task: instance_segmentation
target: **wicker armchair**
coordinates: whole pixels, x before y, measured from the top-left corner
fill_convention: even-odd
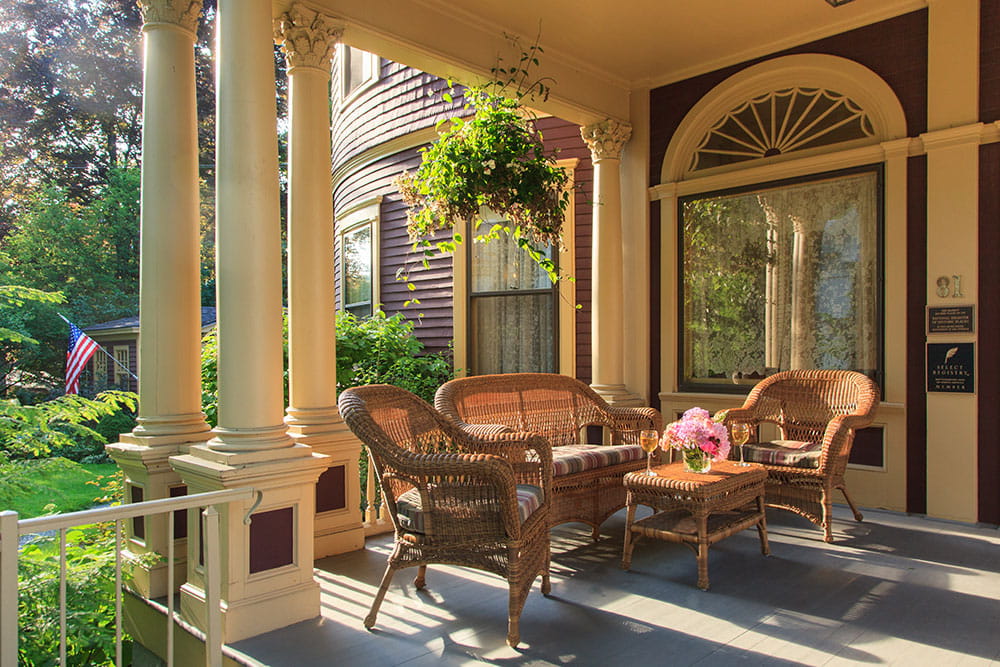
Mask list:
[[[880,398],[879,387],[862,373],[834,370],[793,370],[774,374],[756,385],[741,408],[730,410],[726,418],[727,424],[746,423],[751,424],[751,442],[746,445],[745,459],[762,464],[767,470],[766,505],[793,511],[824,529],[826,542],[832,542],[831,509],[833,490],[840,489],[858,522],[864,519],[846,490],[844,475],[856,430],[872,424]],[[778,425],[782,440],[766,443],[756,442],[757,425],[768,422]]]
[[[450,381],[439,387],[434,404],[440,412],[466,432],[488,438],[495,438],[510,432],[529,432],[543,436],[552,446],[554,465],[551,526],[573,521],[591,525],[595,541],[602,523],[615,512],[625,506],[626,495],[622,479],[625,473],[645,468],[647,458],[638,444],[638,431],[644,429],[663,430],[661,413],[652,408],[616,408],[610,406],[586,384],[568,376],[539,373],[514,373],[510,374],[471,376]],[[606,427],[610,432],[610,446],[584,444],[587,426]]]
[[[455,428],[424,401],[402,389],[386,385],[374,385],[344,390],[337,404],[346,423],[365,445],[382,489],[385,507],[395,527],[395,543],[382,582],[364,624],[371,630],[395,570],[419,566],[415,586],[424,588],[427,564],[442,563],[472,567],[500,575],[509,581],[509,605],[508,644],[515,647],[519,641],[519,618],[534,579],[541,574],[543,594],[549,594],[549,525],[551,474],[551,448],[541,437],[511,434],[484,441]]]

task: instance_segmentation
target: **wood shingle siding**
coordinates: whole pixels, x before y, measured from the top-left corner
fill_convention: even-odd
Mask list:
[[[386,314],[401,312],[414,323],[417,335],[430,351],[446,349],[454,336],[453,307],[453,265],[451,257],[435,257],[425,269],[419,255],[412,254],[406,227],[406,208],[391,180],[402,172],[415,170],[421,162],[420,145],[412,145],[382,156],[378,146],[398,139],[405,147],[406,137],[433,127],[439,120],[449,118],[464,108],[461,96],[447,104],[439,94],[448,86],[442,79],[382,59],[380,80],[334,114],[333,135],[334,206],[337,215],[382,195],[378,235],[380,300]],[[579,126],[553,117],[537,120],[547,148],[555,150],[557,159],[577,158],[575,202],[575,279],[576,301],[583,306],[576,313],[576,368],[570,370],[586,383],[591,380],[590,333],[592,180],[593,172],[589,151],[581,139]],[[415,291],[409,291],[405,282],[395,279],[398,268],[407,266]],[[335,281],[340,305],[341,277],[339,263]],[[450,240],[450,233],[438,233],[436,240]],[[404,302],[417,298],[420,304],[403,307]],[[354,158],[358,167],[343,166]]]
[[[458,94],[451,104],[444,101],[440,93],[447,88],[447,82],[434,76],[382,59],[381,64],[381,76],[378,82],[345,105],[335,107],[332,132],[333,140],[333,170],[349,159],[380,144],[405,136],[417,130],[435,126],[438,120],[450,117],[463,108],[464,100]]]

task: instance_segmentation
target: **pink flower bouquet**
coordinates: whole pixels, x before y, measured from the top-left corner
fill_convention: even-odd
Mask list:
[[[659,445],[665,450],[673,449],[681,452],[685,461],[691,469],[696,469],[696,459],[721,461],[728,458],[730,447],[727,428],[722,422],[725,413],[721,413],[713,418],[707,410],[696,407],[686,411],[680,420],[670,423],[665,429]]]

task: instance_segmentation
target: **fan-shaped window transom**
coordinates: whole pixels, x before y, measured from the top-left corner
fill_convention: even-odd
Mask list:
[[[844,95],[826,89],[793,87],[778,90],[750,99],[729,111],[705,134],[693,155],[689,171],[695,171],[860,139],[872,138],[875,134],[870,117],[859,105]]]

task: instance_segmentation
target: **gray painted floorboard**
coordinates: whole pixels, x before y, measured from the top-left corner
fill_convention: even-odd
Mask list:
[[[620,570],[624,512],[605,522],[599,542],[591,541],[588,529],[568,524],[553,531],[552,597],[541,596],[537,583],[520,619],[522,644],[516,651],[505,645],[507,589],[504,580],[472,569],[430,566],[427,591],[417,592],[411,583],[415,569],[397,573],[372,633],[361,625],[381,578],[392,535],[369,539],[366,550],[316,561],[316,576],[322,587],[322,617],[234,644],[251,664],[305,667],[313,665],[456,665],[479,664],[542,665],[832,665],[855,664],[942,665],[1000,665],[1000,532],[996,528],[971,526],[869,510],[863,523],[855,523],[845,508],[836,508],[835,544],[826,545],[818,528],[787,512],[768,511],[771,557],[762,557],[753,528],[714,545],[709,555],[710,592],[697,590],[695,555],[686,547],[646,539],[636,546],[630,573]]]

